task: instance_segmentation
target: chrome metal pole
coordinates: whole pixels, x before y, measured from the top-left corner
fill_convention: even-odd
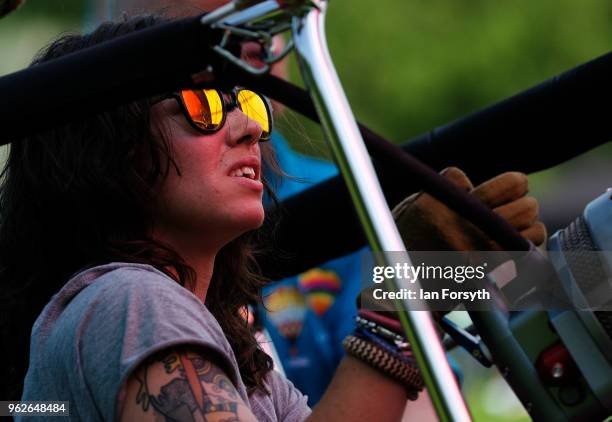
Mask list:
[[[328,52],[324,29],[324,24],[327,0],[312,0],[313,7],[304,16],[293,18],[293,36],[304,80],[314,101],[324,131],[341,172],[346,182],[373,252],[405,251],[404,245],[387,204],[362,138]],[[400,312],[401,318],[436,410],[442,421],[471,421],[470,416],[437,334],[430,313],[425,311]],[[409,288],[405,280],[395,279],[394,283],[397,288]],[[409,300],[403,300],[401,304],[404,311],[411,311],[412,305]],[[403,262],[410,263],[407,253]]]
[[[279,10],[279,6],[276,0],[266,0],[242,11],[242,13],[238,13],[234,15],[230,15],[223,20],[223,24],[224,23],[231,25],[238,25],[242,24],[246,22],[250,22],[268,14]]]
[[[225,18],[231,15],[236,12],[258,5],[260,3],[264,2],[264,0],[234,0],[208,13],[202,17],[200,21],[202,25],[210,25],[216,23]],[[274,8],[279,9],[278,5]]]

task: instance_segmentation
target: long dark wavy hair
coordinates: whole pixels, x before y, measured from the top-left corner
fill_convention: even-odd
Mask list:
[[[0,197],[0,270],[1,336],[5,357],[2,366],[2,390],[0,396],[7,400],[19,399],[27,366],[31,326],[44,306],[73,274],[88,267],[115,261],[151,264],[187,288],[195,281],[195,272],[170,247],[152,239],[148,235],[152,218],[149,210],[158,185],[170,171],[179,171],[167,139],[152,136],[150,109],[153,101],[145,99],[14,142],[1,176]],[[207,307],[219,322],[237,358],[242,378],[249,390],[264,388],[263,377],[272,367],[272,361],[258,346],[239,311],[247,304],[257,302],[264,282],[258,275],[251,233],[242,236],[224,247],[218,254],[206,301]],[[33,65],[160,23],[163,19],[153,16],[141,16],[114,23],[104,23],[89,35],[66,35],[54,42],[34,59]],[[262,144],[262,156],[269,163],[273,153],[266,144]],[[151,164],[144,169],[142,162]]]

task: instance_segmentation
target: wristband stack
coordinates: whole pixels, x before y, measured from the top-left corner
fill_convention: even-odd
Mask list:
[[[416,400],[418,393],[424,388],[424,383],[409,344],[403,336],[401,327],[399,322],[372,311],[361,309],[355,319],[357,327],[352,335],[347,336],[343,342],[343,346],[348,354],[360,360],[406,387],[409,400]]]

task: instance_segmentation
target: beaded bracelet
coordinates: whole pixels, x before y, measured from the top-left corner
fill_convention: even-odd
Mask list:
[[[358,327],[365,329],[369,331],[375,335],[382,338],[392,344],[401,351],[411,350],[409,344],[404,337],[394,332],[387,329],[387,328],[367,319],[360,316],[356,316],[355,320]]]
[[[394,319],[387,317],[376,312],[371,310],[363,309],[358,310],[358,316],[373,322],[380,326],[384,327],[393,332],[402,336],[404,332],[402,329],[400,322]]]
[[[403,385],[407,392],[408,399],[412,400],[416,400],[419,392],[423,389],[424,383],[417,365],[404,362],[393,354],[379,347],[375,344],[371,342],[353,335],[348,335],[343,342],[343,346],[348,354],[360,360],[394,380]]]

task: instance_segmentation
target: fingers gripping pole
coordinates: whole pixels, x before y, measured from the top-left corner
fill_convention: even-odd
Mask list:
[[[293,34],[303,77],[313,99],[325,133],[337,163],[348,187],[368,240],[374,252],[395,251],[406,251],[386,202],[355,120],[330,58],[324,34],[324,21],[327,2],[323,0],[312,1],[314,5],[304,16],[293,18]],[[442,421],[469,421],[471,418],[439,340],[430,313],[421,311],[417,312],[400,312],[401,318],[436,410]],[[410,311],[413,305],[407,300],[397,302],[403,311]],[[394,280],[395,288],[407,288],[405,280]],[[407,253],[404,262],[410,263]],[[376,254],[382,257],[385,262],[384,254]],[[380,265],[390,265],[389,261]]]

